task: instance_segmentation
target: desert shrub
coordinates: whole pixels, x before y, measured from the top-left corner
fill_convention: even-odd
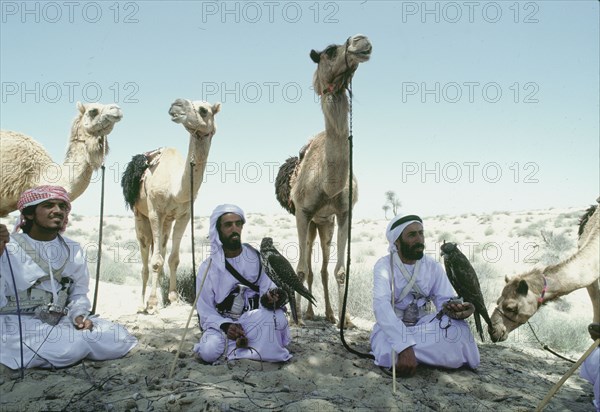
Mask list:
[[[103,253],[101,262],[100,263],[100,280],[106,282],[117,284],[125,284],[128,277],[137,277],[130,266],[128,265],[114,260],[112,256]],[[88,263],[88,267],[91,277],[95,279],[97,266],[96,259],[95,257]],[[91,284],[89,289],[92,289]]]
[[[575,247],[575,241],[566,236],[564,233],[556,234],[554,232],[542,230],[541,232],[541,236],[544,242],[543,253],[540,259],[545,265],[557,263],[570,255]]]
[[[554,309],[550,303],[547,307],[543,308],[536,313],[529,321],[530,327],[525,324],[511,334],[515,334],[518,330],[517,338],[534,347],[540,345],[538,339],[544,344],[556,351],[563,354],[572,354],[581,353],[587,349],[591,341],[587,332],[587,326],[590,320],[585,317],[573,317],[572,314],[560,312]],[[531,327],[535,332],[535,336],[531,329]]]
[[[180,268],[177,273],[176,284],[176,291],[181,300],[191,305],[195,300],[196,287],[195,285],[196,277],[190,266],[185,268]],[[166,307],[169,303],[168,297],[170,277],[166,272],[160,279],[160,285],[162,300]]]
[[[515,225],[516,224],[518,224],[522,223],[522,219],[520,218],[518,218],[514,220]]]
[[[347,310],[352,317],[359,317],[365,319],[374,321],[374,317],[372,305],[373,275],[372,268],[368,267],[363,264],[356,264],[351,267],[350,277],[348,289]],[[330,292],[336,299],[338,294],[331,291],[337,291],[337,285],[333,288],[330,287]]]
[[[478,218],[478,223],[482,224],[489,223],[492,221],[492,216],[488,215],[483,215]]]
[[[454,238],[453,235],[446,231],[442,232],[437,236],[437,238],[438,242],[442,242],[446,241],[448,242],[453,241]]]
[[[489,236],[493,234],[494,234],[494,230],[492,226],[489,226],[485,229],[484,234],[485,236]]]
[[[517,235],[521,237],[535,237],[539,235],[542,224],[540,223],[532,223],[526,227],[517,229]]]
[[[73,213],[72,212],[69,216],[69,220],[72,222],[75,222],[82,221],[82,219],[83,219],[81,215]]]

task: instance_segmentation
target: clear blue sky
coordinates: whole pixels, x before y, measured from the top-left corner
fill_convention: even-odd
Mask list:
[[[249,212],[284,213],[274,198],[274,170],[325,126],[321,111],[310,85],[315,66],[309,58],[310,48],[320,49],[361,32],[373,42],[372,60],[360,66],[354,78],[354,165],[359,184],[359,200],[355,208],[355,217],[383,218],[384,191],[395,190],[405,210],[428,215],[582,206],[593,203],[599,193],[599,1],[483,2],[361,1],[351,2],[216,2],[212,1],[52,2],[2,1],[0,74],[2,83],[1,128],[28,133],[44,145],[58,163],[62,162],[77,101],[117,102],[125,114],[109,138],[111,149],[107,162],[105,213],[127,215],[118,181],[130,156],[162,146],[174,146],[185,154],[189,137],[180,125],[172,123],[166,111],[176,98],[222,102],[222,111],[217,117],[218,128],[209,157],[209,168],[195,205],[197,215],[209,215],[216,204],[233,201]],[[76,214],[98,215],[101,184],[96,180],[74,204]]]

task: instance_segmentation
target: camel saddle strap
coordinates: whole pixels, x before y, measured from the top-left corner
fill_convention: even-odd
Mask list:
[[[20,233],[13,233],[11,237],[17,241],[21,248],[47,275],[42,277],[38,279],[34,285],[50,279],[50,269],[48,263],[42,259],[39,253],[36,253],[35,249],[27,241],[24,234]],[[53,277],[60,283],[62,280],[62,274],[70,258],[67,258],[62,266],[58,269],[53,271]],[[60,239],[66,247],[66,243],[63,238],[59,236]],[[68,252],[68,246],[67,249]]]

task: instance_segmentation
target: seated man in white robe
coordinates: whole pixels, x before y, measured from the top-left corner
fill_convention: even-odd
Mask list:
[[[71,205],[66,191],[60,186],[41,186],[24,191],[17,204],[22,216],[19,227],[25,233],[15,233],[9,237],[5,225],[0,226],[0,362],[12,369],[40,367],[45,368],[66,367],[84,359],[99,360],[115,359],[124,356],[136,345],[137,340],[120,325],[98,318],[90,318],[90,302],[87,296],[89,289],[89,275],[86,256],[78,243],[61,235],[66,226]]]
[[[593,402],[597,412],[600,412],[600,347],[596,347],[593,352],[589,355],[581,365],[580,376],[590,382],[593,387],[594,396],[594,400]],[[588,329],[590,336],[594,341],[600,338],[600,324],[596,323],[593,323],[589,325]]]
[[[241,237],[243,226],[246,221],[243,211],[238,206],[225,204],[217,207],[210,216],[209,238],[211,250],[211,256],[205,260],[199,268],[196,283],[196,292],[199,296],[197,303],[197,309],[203,334],[193,350],[202,361],[213,364],[221,359],[252,359],[275,362],[286,361],[292,357],[286,347],[292,339],[285,313],[281,307],[287,299],[266,274],[260,262],[258,251],[248,244],[242,244]]]
[[[396,363],[397,373],[401,376],[414,376],[419,364],[423,364],[447,368],[458,368],[464,366],[475,368],[479,365],[480,359],[478,349],[468,325],[464,320],[474,312],[474,306],[470,303],[453,303],[449,300],[456,295],[441,265],[431,257],[424,255],[424,236],[422,219],[415,215],[399,216],[392,219],[386,230],[386,236],[389,242],[389,254],[379,259],[374,266],[373,305],[376,321],[371,336],[371,346],[376,365],[387,368],[392,368],[392,362]],[[444,308],[444,314],[438,318],[436,314]],[[392,304],[392,290],[394,290],[394,300]]]

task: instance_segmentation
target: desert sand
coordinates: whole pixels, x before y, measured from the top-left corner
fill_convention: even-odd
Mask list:
[[[26,370],[22,381],[17,372],[3,367],[0,376],[0,411],[90,410],[113,411],[246,411],[251,410],[306,411],[368,410],[381,411],[532,411],[571,365],[543,349],[520,328],[514,332],[514,338],[502,343],[480,342],[481,364],[477,370],[449,370],[420,366],[415,378],[398,378],[396,394],[392,392],[392,377],[373,363],[347,351],[341,342],[339,329],[322,318],[322,306],[317,308],[317,319],[292,329],[291,360],[280,364],[240,361],[209,365],[201,363],[192,356],[191,347],[201,336],[194,311],[179,357],[175,359],[191,309],[188,303],[165,305],[155,316],[136,312],[141,301],[138,261],[131,260],[131,273],[119,284],[101,281],[97,313],[102,317],[124,324],[140,341],[125,358],[102,362],[86,361],[62,370]],[[431,253],[442,236],[454,241],[493,242],[503,252],[500,258],[487,256],[482,268],[494,266],[494,277],[481,283],[493,296],[497,296],[505,274],[515,274],[533,264],[522,256],[515,260],[515,241],[519,239],[523,254],[532,252],[523,246],[528,240],[527,233],[518,231],[530,225],[573,239],[569,253],[575,248],[577,215],[584,210],[584,206],[567,210],[550,210],[495,214],[483,217],[473,215],[432,217],[425,220]],[[352,278],[348,307],[358,328],[344,332],[345,341],[354,349],[363,353],[369,351],[369,334],[374,320],[369,315],[369,271],[376,259],[385,253],[384,230],[387,220],[379,219],[354,221],[353,266],[366,274],[364,279]],[[280,249],[294,241],[295,229],[290,216],[268,216],[249,213],[243,239],[257,244],[262,236],[269,234],[280,240]],[[576,372],[550,401],[547,411],[592,411],[592,387]],[[125,251],[134,237],[133,220],[130,216],[111,216],[105,222],[104,250],[113,258],[104,258],[106,271],[117,261],[124,265],[126,254],[116,257],[115,250]],[[568,319],[580,318],[583,326],[591,321],[591,304],[584,290],[567,297],[560,307],[542,308],[548,316],[555,311]],[[66,235],[90,244],[97,231],[98,218],[74,215]],[[207,233],[208,219],[204,217],[195,220],[197,263],[203,259],[203,240]],[[577,349],[564,354],[576,360],[592,342],[578,337]],[[182,257],[182,267],[191,266],[190,247]],[[356,296],[356,289],[366,289],[366,298]],[[174,376],[169,378],[169,370],[175,360]],[[317,300],[319,296],[320,280],[315,282]],[[330,278],[330,290],[336,290],[334,280]],[[493,308],[495,301],[487,301],[488,308]],[[548,328],[547,323],[538,323],[539,328]],[[90,272],[94,273],[95,264],[90,264]],[[476,253],[487,251],[484,245]],[[561,219],[565,226],[554,223]]]

